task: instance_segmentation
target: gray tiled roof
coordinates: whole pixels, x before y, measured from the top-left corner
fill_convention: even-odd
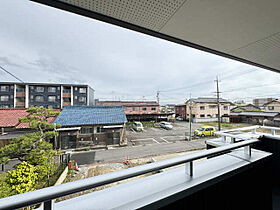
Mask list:
[[[192,99],[192,102],[197,103],[217,103],[217,98],[199,98],[195,99]],[[220,103],[231,103],[231,102],[224,99],[220,98]],[[189,102],[189,101],[190,100],[186,101]]]

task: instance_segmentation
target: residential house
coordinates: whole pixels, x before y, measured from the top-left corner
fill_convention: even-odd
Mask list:
[[[34,106],[43,106],[47,108],[56,109],[60,109],[68,105],[93,105],[94,101],[94,91],[91,87],[87,85],[69,84],[63,84],[41,83],[24,83],[0,82],[0,108],[28,108]]]
[[[177,118],[179,116],[183,118],[183,120],[186,120],[186,107],[187,109],[186,104],[178,104],[176,105],[175,106],[175,113]]]
[[[237,104],[237,105],[229,111],[234,112],[249,111],[262,111],[260,108],[252,104]]]
[[[242,111],[240,112],[232,112],[230,115],[230,122],[233,123],[245,123],[262,125],[279,126],[280,124],[280,116],[279,112],[273,112],[255,111]]]
[[[11,139],[16,138],[22,136],[27,133],[33,132],[29,127],[29,123],[21,123],[20,124],[19,119],[25,117],[29,115],[25,108],[19,109],[21,108],[14,108],[10,109],[0,109],[0,137],[0,147],[2,147],[10,143]],[[51,117],[47,119],[49,123],[51,123],[56,119],[53,117]]]
[[[195,99],[191,99],[192,107],[192,119],[194,122],[198,122],[217,121],[218,119],[218,112],[217,99],[215,98],[197,98]],[[220,117],[225,116],[229,116],[230,114],[230,106],[232,103],[224,99],[220,99]],[[186,117],[189,118],[190,112],[190,101],[189,99],[186,103]]]
[[[165,104],[167,105],[160,106],[160,113],[170,114],[174,114],[175,112],[175,104]]]
[[[273,100],[264,104],[263,103],[264,111],[267,112],[280,112],[280,101],[277,100],[279,99],[274,99],[276,100]]]
[[[123,106],[124,111],[128,120],[131,121],[136,120],[140,121],[141,120],[155,120],[160,116],[159,111],[159,104],[155,101],[101,101],[97,99],[95,101],[95,105],[99,105],[108,106],[116,105]],[[162,114],[162,115],[166,115],[164,114]]]
[[[121,144],[126,144],[125,124],[127,120],[122,106],[66,106],[61,112],[61,113],[57,118],[54,123],[61,125],[61,128],[57,129],[59,132],[57,147],[63,149],[67,149],[81,147],[91,145],[96,145],[100,144],[104,145]]]

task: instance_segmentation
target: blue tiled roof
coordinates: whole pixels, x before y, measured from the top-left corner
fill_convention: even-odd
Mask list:
[[[119,124],[127,122],[127,120],[122,106],[66,106],[61,112],[60,114],[54,122],[55,123],[59,124],[62,126],[83,125],[87,125],[110,124]]]

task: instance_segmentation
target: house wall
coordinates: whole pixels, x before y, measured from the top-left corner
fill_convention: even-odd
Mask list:
[[[215,103],[193,103],[192,110],[193,119],[194,118],[217,118],[218,112],[217,104]],[[227,115],[229,116],[230,114],[230,103],[221,103],[220,106],[220,116]],[[190,110],[190,105],[188,102],[186,111],[187,113],[187,118],[188,118]],[[202,108],[200,107],[204,107],[204,109]],[[211,107],[212,106],[214,107]]]
[[[280,103],[276,101],[274,102],[272,102],[264,106],[265,112],[280,112]]]
[[[175,106],[175,111],[176,117],[179,116],[183,117],[183,119],[184,119],[188,118],[186,116],[186,107],[188,106],[184,105],[179,105],[181,106]]]

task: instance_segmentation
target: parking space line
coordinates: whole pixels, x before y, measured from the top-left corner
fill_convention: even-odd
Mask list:
[[[159,138],[161,139],[167,143],[171,143],[170,142],[166,140],[162,137]]]
[[[143,139],[135,139],[130,141],[140,141],[151,140],[155,140],[152,138],[147,138]]]
[[[152,139],[152,140],[159,144],[160,144],[158,141],[153,138]]]

